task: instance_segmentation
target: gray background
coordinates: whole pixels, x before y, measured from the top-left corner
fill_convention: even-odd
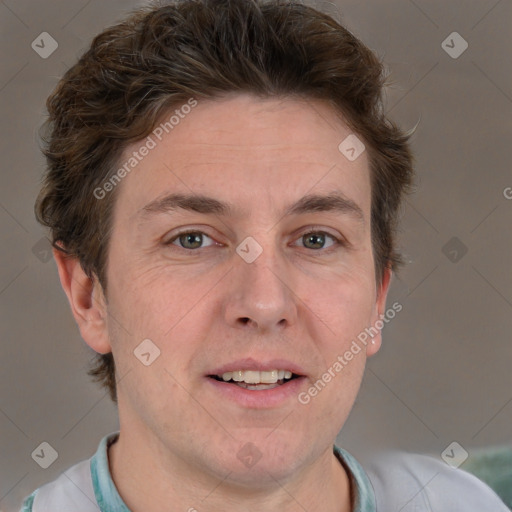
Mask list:
[[[510,0],[433,1],[429,0],[351,1],[323,5],[386,61],[396,84],[387,91],[387,111],[407,130],[420,121],[412,142],[417,158],[417,192],[407,199],[400,242],[410,263],[393,283],[388,305],[398,299],[404,308],[385,329],[382,351],[370,360],[359,398],[338,441],[363,461],[377,447],[387,446],[439,455],[454,440],[471,453],[480,447],[510,444],[512,408],[512,343],[512,276],[510,271],[512,203],[503,193],[512,183],[510,164],[512,92],[510,47],[512,4]],[[86,364],[93,354],[80,337],[58,279],[55,264],[45,258],[44,232],[34,219],[33,206],[44,164],[38,148],[37,131],[43,119],[45,99],[66,69],[73,64],[93,35],[120,18],[126,11],[145,2],[118,0],[71,1],[1,0],[0,4],[1,48],[0,102],[2,111],[0,224],[2,232],[2,260],[0,270],[1,335],[0,356],[0,511],[17,510],[22,498],[78,461],[91,456],[102,436],[118,428],[116,410],[106,394],[86,377]],[[30,455],[45,440],[58,451],[58,459],[47,469],[40,468]],[[30,46],[43,30],[58,41],[58,49],[44,60]],[[470,44],[458,58],[452,58],[440,45],[455,30]],[[457,262],[449,241],[455,236],[467,251]]]

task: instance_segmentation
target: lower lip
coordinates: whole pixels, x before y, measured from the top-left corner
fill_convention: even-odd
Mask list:
[[[218,381],[210,377],[206,377],[207,380],[214,388],[218,392],[228,399],[243,407],[250,408],[271,408],[280,406],[288,400],[292,398],[297,399],[301,389],[304,385],[305,377],[298,377],[272,389],[256,390],[245,389],[234,384]]]

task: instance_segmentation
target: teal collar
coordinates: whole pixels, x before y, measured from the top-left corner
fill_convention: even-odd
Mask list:
[[[334,453],[340,462],[344,467],[349,477],[351,485],[351,493],[353,500],[353,512],[376,512],[376,502],[373,487],[368,477],[363,469],[356,459],[349,453],[345,450],[334,445]]]
[[[92,480],[95,496],[98,504],[102,512],[130,512],[120,496],[110,474],[108,458],[108,447],[118,439],[119,432],[115,432],[105,436],[101,441],[96,452],[92,458],[90,463]]]
[[[130,512],[120,496],[110,474],[108,459],[108,447],[117,440],[119,432],[114,432],[103,437],[96,452],[91,459],[90,466],[93,486],[97,502],[102,512]],[[354,504],[353,512],[376,512],[375,499],[372,486],[366,474],[355,458],[346,451],[334,445],[334,453],[349,475],[351,486],[351,492]]]

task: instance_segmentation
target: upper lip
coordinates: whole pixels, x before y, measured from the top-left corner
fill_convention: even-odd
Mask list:
[[[304,370],[298,365],[286,359],[276,359],[261,361],[251,358],[244,358],[219,366],[207,374],[210,375],[221,375],[227,372],[231,372],[241,370],[268,371],[275,370],[288,370],[297,375],[301,376],[305,375]]]

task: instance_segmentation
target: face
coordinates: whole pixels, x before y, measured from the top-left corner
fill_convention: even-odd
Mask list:
[[[230,475],[241,481],[270,478],[285,478],[330,449],[352,406],[361,382],[366,358],[378,349],[381,337],[377,336],[339,369],[338,363],[362,331],[376,322],[383,310],[388,281],[378,287],[375,278],[370,229],[370,173],[366,151],[350,162],[337,147],[351,132],[325,103],[287,99],[261,100],[249,95],[234,95],[218,101],[202,101],[169,132],[153,136],[155,146],[120,183],[114,212],[107,271],[108,285],[104,350],[99,349],[99,341],[87,340],[98,351],[112,349],[117,369],[121,431],[150,439],[159,452],[215,475]],[[293,379],[276,382],[272,370],[291,372]],[[144,140],[127,148],[126,159],[144,144]],[[267,381],[266,386],[249,383]]]

